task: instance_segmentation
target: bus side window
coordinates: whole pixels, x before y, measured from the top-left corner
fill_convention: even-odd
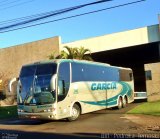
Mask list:
[[[132,81],[133,79],[133,74],[131,70],[120,69],[119,73],[120,75],[120,81]]]

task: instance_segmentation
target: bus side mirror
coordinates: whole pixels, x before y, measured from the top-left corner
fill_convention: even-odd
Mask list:
[[[12,84],[20,79],[18,78],[13,78],[9,81],[8,88],[9,92],[12,92]]]
[[[52,76],[50,84],[51,90],[51,91],[55,91],[56,90],[56,86],[57,74],[56,74]]]

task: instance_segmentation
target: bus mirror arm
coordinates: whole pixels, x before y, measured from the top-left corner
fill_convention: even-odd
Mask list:
[[[54,91],[56,90],[56,86],[57,74],[56,74],[52,76],[50,86],[51,86],[51,90]]]
[[[12,84],[20,79],[18,78],[14,77],[16,78],[12,78],[9,82],[8,86],[9,92],[12,92]]]

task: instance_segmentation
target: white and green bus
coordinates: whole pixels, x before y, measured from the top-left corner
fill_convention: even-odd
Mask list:
[[[17,90],[18,112],[19,118],[44,119],[56,120],[66,118],[71,121],[75,120],[82,114],[113,107],[121,108],[127,106],[127,103],[130,103],[134,101],[134,86],[132,70],[129,68],[125,68],[112,66],[108,64],[79,60],[60,59],[58,60],[53,60],[45,62],[39,62],[32,64],[22,66],[22,68],[18,80]]]

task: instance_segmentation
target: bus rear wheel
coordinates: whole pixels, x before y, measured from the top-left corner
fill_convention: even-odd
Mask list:
[[[125,96],[123,100],[123,107],[124,109],[127,105],[127,97]]]
[[[121,109],[123,105],[122,99],[123,98],[119,97],[118,102],[118,107],[117,105],[118,109]]]
[[[78,119],[80,115],[80,107],[76,104],[74,104],[71,111],[71,117],[68,118],[69,121],[74,121]]]

